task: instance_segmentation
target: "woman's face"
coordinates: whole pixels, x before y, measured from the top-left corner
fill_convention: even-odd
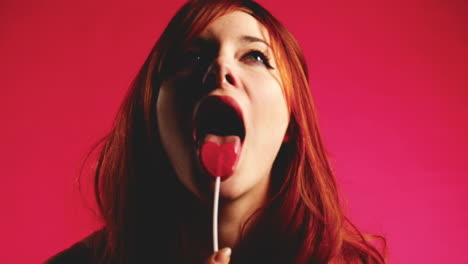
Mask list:
[[[236,11],[222,16],[214,21],[181,53],[183,59],[176,61],[176,73],[162,84],[157,103],[157,116],[161,139],[164,148],[179,180],[190,190],[200,198],[207,197],[212,189],[214,179],[201,171],[198,144],[194,138],[195,123],[194,118],[197,107],[209,96],[228,96],[238,104],[242,113],[244,135],[242,135],[242,147],[237,165],[232,176],[221,183],[220,197],[230,201],[246,197],[253,199],[263,199],[267,194],[272,166],[282,143],[289,121],[289,113],[282,89],[282,85],[270,45],[269,33],[257,20],[248,14],[240,11]]]

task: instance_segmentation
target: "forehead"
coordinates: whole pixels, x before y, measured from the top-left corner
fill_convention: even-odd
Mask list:
[[[235,39],[241,36],[250,36],[262,39],[269,43],[270,41],[268,32],[265,27],[252,16],[244,12],[240,11],[233,11],[218,18],[211,23],[207,27],[199,36],[205,39],[227,39],[231,38]]]

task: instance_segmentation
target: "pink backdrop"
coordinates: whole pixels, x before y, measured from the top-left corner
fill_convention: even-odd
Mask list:
[[[262,0],[263,4],[295,34],[304,49],[310,66],[311,84],[316,101],[322,129],[352,218],[364,231],[384,234],[388,237],[391,263],[468,263],[465,238],[468,234],[466,209],[468,165],[464,151],[467,147],[467,86],[468,36],[467,1],[346,1],[272,1]],[[77,191],[76,178],[81,162],[90,146],[108,129],[129,84],[161,32],[182,1],[103,1],[3,0],[0,6],[0,82],[1,86],[0,107],[0,173],[2,182],[0,186],[0,263],[37,263],[83,237],[99,226]]]

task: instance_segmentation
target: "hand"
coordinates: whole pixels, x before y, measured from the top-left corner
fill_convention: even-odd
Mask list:
[[[228,264],[230,260],[231,252],[232,252],[231,249],[226,247],[212,254],[205,263],[206,264]]]

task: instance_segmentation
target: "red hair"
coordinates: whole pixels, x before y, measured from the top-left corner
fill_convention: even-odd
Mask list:
[[[281,149],[275,161],[272,172],[272,190],[270,202],[258,212],[261,217],[253,232],[245,236],[238,249],[234,251],[232,262],[265,262],[265,254],[278,253],[268,263],[385,263],[384,257],[352,223],[343,214],[333,172],[319,130],[315,108],[309,87],[308,72],[304,56],[297,42],[281,23],[257,3],[245,0],[195,0],[187,3],[177,12],[156,44],[133,83],[123,103],[110,133],[104,140],[95,176],[95,192],[98,206],[105,225],[107,238],[105,258],[109,261],[135,263],[138,259],[145,260],[149,256],[158,256],[160,261],[168,261],[167,251],[176,248],[183,250],[183,234],[176,236],[185,213],[173,209],[178,206],[188,210],[192,203],[187,201],[196,199],[177,181],[160,141],[155,110],[160,85],[174,70],[178,55],[185,45],[198,35],[215,19],[234,10],[241,10],[255,17],[268,31],[291,117],[287,133],[290,139]],[[155,247],[154,239],[168,242],[167,248]],[[174,197],[174,204],[167,204],[168,196]],[[161,216],[155,216],[152,210],[157,210]]]

